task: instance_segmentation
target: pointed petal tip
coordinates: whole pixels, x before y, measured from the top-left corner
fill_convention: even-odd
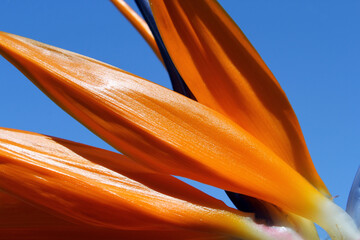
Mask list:
[[[111,0],[111,1],[115,6],[123,15],[134,27],[140,34],[149,45],[152,49],[159,59],[162,62],[162,58],[157,45],[153,36],[148,26],[144,20],[124,1],[122,0]]]

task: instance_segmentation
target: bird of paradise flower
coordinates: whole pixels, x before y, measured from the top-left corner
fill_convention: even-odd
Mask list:
[[[12,62],[41,89],[63,108],[94,132],[124,153],[127,157],[118,154],[51,137],[9,129],[1,129],[1,189],[66,220],[61,220],[33,209],[13,199],[6,194],[1,197],[9,202],[3,206],[8,216],[14,208],[31,211],[39,222],[37,229],[29,228],[27,232],[41,231],[46,233],[64,231],[71,237],[100,234],[133,238],[138,233],[113,229],[148,230],[140,233],[141,237],[153,234],[153,238],[226,238],[230,236],[248,239],[285,239],[315,236],[307,222],[291,213],[305,217],[320,224],[336,239],[357,239],[359,235],[350,218],[326,198],[328,192],[313,167],[295,116],[283,92],[270,72],[247,40],[215,1],[175,1],[171,2],[151,1],[161,35],[176,67],[199,103],[183,97],[135,76],[94,60],[14,35],[2,33],[0,38],[1,53]],[[229,208],[212,198],[180,182],[168,174],[184,176],[228,190],[251,196],[275,205],[283,210],[274,210],[286,227],[269,227],[256,221],[252,216]],[[264,202],[264,207],[271,210],[273,205]],[[15,229],[7,228],[9,234]],[[17,221],[19,216],[14,216],[13,221]]]

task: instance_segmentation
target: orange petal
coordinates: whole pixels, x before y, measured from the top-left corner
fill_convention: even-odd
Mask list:
[[[149,45],[160,60],[162,62],[162,58],[157,45],[153,36],[147,24],[124,0],[111,0],[112,2],[116,7],[127,19],[136,29],[141,35]]]
[[[150,0],[156,22],[167,49],[178,70],[198,101],[229,117],[258,139],[305,177],[320,190],[328,195],[328,190],[318,175],[314,167],[303,137],[297,118],[285,94],[275,78],[256,51],[238,27],[217,2],[201,0],[193,1],[172,1]]]
[[[0,191],[0,232],[9,237],[16,239],[25,239],[30,235],[35,235],[38,239],[43,236],[46,239],[56,237],[62,232],[61,239],[86,239],[90,237],[95,239],[100,233],[104,240],[106,237],[117,237],[121,239],[140,239],[146,237],[150,239],[209,239],[225,239],[225,237],[218,236],[208,233],[193,232],[182,230],[154,231],[121,231],[97,228],[75,224],[65,221],[31,206],[11,196]],[[181,198],[183,197],[180,193],[187,191],[188,186],[178,181],[174,181],[170,176],[170,180],[165,176],[161,176],[129,159],[122,155],[96,148],[60,139],[52,138],[58,143],[74,152],[80,154],[95,163],[117,172],[127,172],[127,176],[132,175],[132,179],[145,182],[155,190],[162,191],[173,192],[173,196]],[[35,138],[31,140],[29,135],[16,133],[14,136],[13,132],[5,132],[0,130],[0,133],[13,141],[18,142],[17,146],[26,149],[30,148],[34,140],[38,146],[32,150],[38,154],[42,152],[54,152],[49,143],[41,149],[39,147],[39,139]],[[299,232],[307,239],[311,239],[306,235],[310,235],[312,239],[316,239],[316,235],[308,229],[300,229],[304,225],[296,219],[287,217],[281,212],[272,211],[274,216],[283,218],[280,220],[276,219],[276,226],[286,226]],[[190,196],[194,202],[201,204],[205,199],[215,207],[221,205],[220,201],[211,198],[194,188]],[[147,181],[150,177],[151,181]]]
[[[327,224],[328,218],[324,218],[323,206],[332,207],[332,203],[324,197],[299,174],[264,145],[234,122],[213,110],[205,106],[162,87],[108,65],[83,56],[11,34],[0,33],[0,52],[11,61],[39,87],[64,109],[112,145],[132,158],[160,171],[189,178],[231,191],[240,193],[264,200],[312,220],[331,229],[335,223]],[[13,174],[19,174],[23,168]]]
[[[33,133],[4,129],[0,129],[0,189],[19,197],[32,204],[68,220],[111,229],[146,230],[168,230],[185,228],[189,230],[203,231],[216,236],[220,234],[245,238],[274,239],[271,235],[278,234],[283,235],[282,229],[274,227],[270,230],[264,226],[255,224],[250,216],[240,215],[239,212],[228,207],[220,201],[209,196],[171,176],[157,174],[146,171],[133,172],[131,168],[116,172],[106,167],[108,161],[119,162],[119,167],[129,165],[130,160],[118,154],[72,142]],[[297,235],[290,230],[284,234]]]

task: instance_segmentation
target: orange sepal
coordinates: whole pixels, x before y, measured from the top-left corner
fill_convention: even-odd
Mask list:
[[[111,66],[74,53],[11,34],[0,33],[0,52],[15,65],[60,106],[113,146],[137,161],[141,161],[149,167],[165,173],[186,177],[224,189],[252,196],[270,202],[287,210],[312,219],[323,198],[319,192],[309,184],[306,180],[259,141],[228,118],[205,106],[162,87]]]
[[[276,79],[246,37],[239,28],[216,1],[208,0],[184,1],[176,0],[172,1],[150,0],[153,12],[157,25],[167,49],[177,69],[199,102],[206,105],[230,118],[259,140],[301,174],[327,196],[329,192],[315,170],[296,116],[286,96]]]

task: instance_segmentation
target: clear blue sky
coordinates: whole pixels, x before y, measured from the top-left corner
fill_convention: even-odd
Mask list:
[[[243,30],[275,75],[286,93],[298,117],[315,165],[333,195],[340,195],[336,201],[341,207],[345,207],[349,189],[360,161],[360,128],[359,124],[360,110],[359,106],[360,100],[360,44],[360,1],[339,2],[330,0],[326,1],[255,1],[221,0],[220,2]],[[86,55],[113,65],[170,88],[170,82],[162,66],[144,41],[108,0],[47,1],[0,0],[0,30],[20,35]],[[0,126],[38,132],[109,149],[107,145],[70,117],[46,97],[19,72],[2,58],[0,58],[0,107],[1,111]],[[211,189],[210,193],[221,199],[226,199],[222,192]],[[129,0],[130,5],[136,6]]]

